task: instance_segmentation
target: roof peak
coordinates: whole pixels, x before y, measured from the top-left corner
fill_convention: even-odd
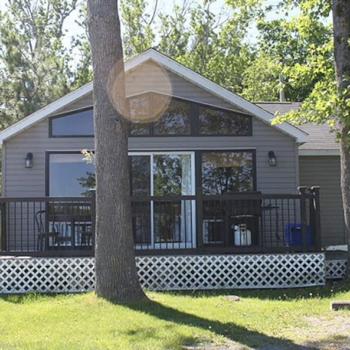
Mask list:
[[[273,114],[258,105],[246,100],[242,97],[224,88],[171,58],[161,53],[153,48],[149,49],[125,62],[125,71],[133,70],[136,67],[148,61],[153,61],[186,80],[206,91],[224,100],[234,106],[236,106],[266,123],[270,125],[273,118]],[[26,117],[0,132],[0,144],[5,140],[19,133],[32,125],[54,113],[64,106],[72,102],[81,98],[87,94],[92,92],[93,85],[91,82],[62,97],[41,109]],[[307,134],[287,122],[279,125],[273,126],[282,132],[294,138],[300,143],[305,142]]]

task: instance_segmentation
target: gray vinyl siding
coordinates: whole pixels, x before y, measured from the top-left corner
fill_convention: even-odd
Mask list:
[[[253,136],[247,137],[163,137],[143,138],[139,137],[129,138],[129,150],[203,150],[226,149],[256,149],[257,190],[267,193],[294,193],[298,184],[298,173],[297,146],[293,138],[253,117]],[[30,128],[4,142],[4,196],[45,196],[45,151],[93,149],[94,143],[93,138],[48,138],[48,120],[43,120]],[[237,110],[238,108],[200,88],[173,73],[160,70],[155,64],[147,63],[127,74],[127,95],[133,95],[148,91],[155,91],[172,95],[201,103]],[[92,105],[92,95],[90,94],[71,104],[62,109],[59,113]],[[24,169],[24,159],[27,152],[34,152],[34,165],[32,169]],[[267,154],[271,149],[276,153],[278,163],[277,167],[269,167]]]
[[[307,186],[317,185],[320,186],[321,214],[322,242],[323,246],[332,245],[345,244],[345,235],[343,214],[340,184],[340,158],[337,156],[311,157],[313,156],[300,156],[300,184]]]
[[[128,97],[150,91],[177,97],[219,107],[241,111],[241,109],[202,89],[184,79],[169,71],[161,70],[162,74],[159,73],[160,71],[154,63],[146,63],[128,74],[126,78],[126,94]],[[91,93],[70,104],[60,109],[57,113],[62,113],[82,108],[93,105],[93,94]]]
[[[135,137],[129,139],[129,150],[195,150],[256,149],[257,190],[267,193],[294,193],[297,186],[297,163],[295,142],[289,138],[258,120],[253,120],[253,137],[163,137],[143,138]],[[4,166],[4,196],[32,196],[37,197],[45,195],[45,151],[53,151],[80,150],[85,148],[94,149],[94,138],[48,138],[48,121],[45,120],[4,143]],[[269,167],[267,160],[267,152],[274,149],[278,163],[277,167]],[[30,169],[24,168],[24,159],[27,152],[32,152],[34,156],[34,166]]]

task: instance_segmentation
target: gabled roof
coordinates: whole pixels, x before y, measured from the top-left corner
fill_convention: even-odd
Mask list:
[[[271,125],[271,121],[274,117],[274,115],[255,104],[248,101],[200,75],[192,70],[180,64],[174,60],[160,53],[154,49],[149,49],[143,53],[129,60],[125,64],[125,70],[128,71],[133,69],[147,61],[153,61],[181,77],[214,95],[215,95],[232,104],[237,106],[252,115]],[[93,86],[91,82],[53,102],[45,107],[24,118],[0,132],[0,145],[5,140],[21,132],[54,113],[66,105],[75,101],[92,92]],[[286,123],[274,127],[296,139],[297,142],[301,143],[305,142],[307,134],[293,125]]]
[[[299,155],[306,156],[339,156],[339,143],[337,142],[335,133],[331,131],[327,124],[318,124],[307,123],[297,127],[307,133],[306,142],[299,146]],[[299,109],[301,102],[259,102],[258,105],[270,112],[274,114],[278,112],[278,113],[283,114],[290,112],[290,111]]]

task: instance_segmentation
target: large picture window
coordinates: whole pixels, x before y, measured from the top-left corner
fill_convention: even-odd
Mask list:
[[[73,112],[63,115],[57,116],[50,118],[50,129],[49,133],[51,137],[94,137],[93,109],[91,108]]]
[[[213,152],[202,152],[202,159],[201,167],[202,175],[202,192],[206,195],[218,195],[228,193],[254,191],[255,189],[255,161],[254,152],[250,151],[218,151]]]
[[[89,195],[90,190],[95,187],[95,168],[93,164],[88,163],[83,159],[83,155],[79,153],[48,153],[48,173],[49,177],[48,182],[48,195],[54,197],[77,197]]]

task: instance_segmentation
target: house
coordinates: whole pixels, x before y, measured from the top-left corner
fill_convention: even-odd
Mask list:
[[[325,262],[324,251],[344,249],[345,241],[339,185],[339,161],[338,148],[332,135],[319,127],[310,125],[299,128],[289,124],[271,125],[274,112],[298,107],[294,104],[252,103],[227,90],[151,48],[126,62],[126,93],[130,103],[131,115],[140,119],[130,125],[129,150],[133,229],[140,278],[144,286],[154,289],[176,289],[246,287],[279,287],[324,284],[326,263],[329,275],[334,270],[343,273],[346,262],[337,256],[336,260]],[[24,264],[18,256],[31,256],[32,269],[45,266],[41,259],[56,257],[68,265],[75,259],[93,256],[94,228],[94,201],[91,192],[94,182],[94,165],[84,160],[81,151],[94,149],[92,82],[61,98],[4,130],[0,134],[3,156],[3,197],[1,201],[1,250],[3,255],[12,256],[11,264]],[[35,283],[21,282],[19,287],[8,287],[19,283],[18,279],[0,288],[7,291],[30,290]],[[0,259],[0,273],[7,268],[7,263]]]

